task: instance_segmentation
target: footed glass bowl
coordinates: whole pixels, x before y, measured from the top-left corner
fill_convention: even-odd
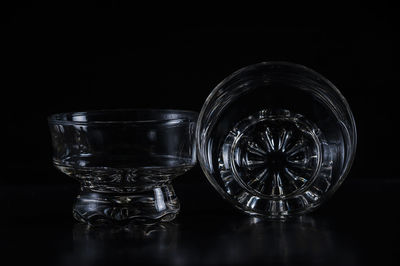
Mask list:
[[[50,116],[48,120],[52,139],[54,164],[62,172],[78,180],[81,185],[81,190],[73,208],[73,215],[76,220],[92,224],[103,223],[127,223],[133,221],[169,221],[175,218],[180,209],[180,205],[171,183],[174,177],[181,175],[193,167],[196,162],[196,157],[194,133],[197,116],[197,112],[173,110],[147,110],[106,110],[57,114]]]
[[[260,215],[271,218],[283,218],[308,212],[319,206],[339,187],[348,173],[355,155],[356,143],[356,128],[352,113],[346,100],[334,85],[315,71],[300,65],[284,62],[267,62],[246,67],[235,72],[220,83],[211,93],[204,104],[198,119],[196,134],[199,162],[209,181],[223,197],[240,209],[250,214]]]

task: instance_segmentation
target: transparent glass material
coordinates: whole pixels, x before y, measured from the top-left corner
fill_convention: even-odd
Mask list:
[[[73,208],[73,215],[77,220],[92,224],[109,222],[114,223],[125,223],[133,221],[168,221],[173,220],[181,207],[171,184],[172,178],[181,175],[193,167],[196,162],[195,135],[197,112],[172,110],[104,110],[96,111],[56,114],[49,117],[49,124],[53,147],[53,158],[55,166],[64,173],[78,180],[81,185],[81,190]]]
[[[250,214],[260,215],[272,218],[283,218],[308,212],[316,208],[338,188],[348,173],[354,157],[356,145],[356,129],[354,119],[346,100],[333,84],[316,72],[303,66],[284,62],[267,62],[246,67],[235,72],[220,83],[208,97],[202,109],[198,120],[196,133],[199,162],[209,181],[223,197],[240,209]]]

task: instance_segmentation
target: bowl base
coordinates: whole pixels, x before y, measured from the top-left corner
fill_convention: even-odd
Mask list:
[[[324,135],[318,127],[302,115],[283,109],[270,110],[266,108],[240,121],[230,130],[221,147],[218,159],[218,165],[225,192],[236,202],[237,207],[250,214],[260,215],[274,219],[278,219],[304,213],[309,209],[315,208],[331,185],[332,167],[331,151],[328,147]]]
[[[100,192],[94,191],[87,187],[81,186],[81,192],[77,197],[76,201],[73,207],[73,217],[80,222],[86,223],[94,225],[101,224],[116,224],[120,225],[132,223],[152,223],[157,222],[170,221],[174,219],[180,210],[180,205],[173,188],[170,184],[155,186],[143,191],[130,193],[120,193]]]

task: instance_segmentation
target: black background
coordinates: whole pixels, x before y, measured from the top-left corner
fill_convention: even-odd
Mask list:
[[[0,181],[7,204],[9,224],[14,223],[22,228],[43,228],[38,231],[21,230],[15,234],[21,238],[31,237],[24,249],[38,241],[50,248],[53,239],[44,235],[53,233],[59,239],[59,252],[74,262],[79,261],[82,257],[69,257],[60,251],[65,247],[71,253],[70,228],[74,226],[69,210],[74,194],[62,188],[68,184],[77,188],[75,181],[56,171],[51,162],[51,144],[46,120],[48,115],[60,112],[115,108],[161,108],[184,109],[199,111],[211,90],[225,77],[241,67],[263,61],[289,61],[305,65],[322,74],[336,85],[349,102],[356,120],[358,135],[357,155],[348,179],[335,197],[317,212],[316,224],[324,228],[326,220],[336,217],[333,225],[328,223],[328,232],[333,233],[335,246],[331,251],[340,254],[339,264],[354,264],[372,262],[380,263],[382,258],[389,262],[399,250],[397,244],[394,217],[390,215],[397,204],[396,189],[399,185],[397,128],[398,114],[397,82],[398,76],[395,67],[396,38],[399,31],[394,27],[397,10],[381,1],[379,6],[364,6],[357,3],[340,6],[336,4],[301,6],[284,3],[280,6],[246,6],[232,4],[228,6],[176,5],[161,6],[155,3],[145,7],[136,5],[128,6],[107,2],[85,2],[75,6],[41,2],[17,4],[1,8],[1,104],[3,167]],[[177,194],[182,199],[182,212],[177,221],[188,235],[181,244],[196,242],[208,230],[217,235],[222,233],[212,226],[219,219],[245,219],[222,200],[207,182],[199,166],[175,181]],[[24,200],[32,200],[31,210],[22,215],[14,208],[28,204]],[[45,197],[48,185],[55,185],[48,197],[53,197],[55,203],[51,205]],[[17,254],[19,242],[10,241],[7,247]],[[285,233],[293,241],[291,231],[280,226],[271,228]],[[203,220],[194,215],[196,211],[201,211],[212,217]],[[249,235],[240,231],[238,237],[227,241],[240,241]],[[198,244],[206,250],[208,243],[203,238]],[[57,256],[58,263],[68,265],[69,261]],[[363,255],[375,253],[379,255],[370,260]],[[346,215],[352,214],[361,218],[346,220]],[[388,215],[385,223],[377,218],[383,214]],[[323,251],[320,255],[308,254],[316,259],[326,255]],[[380,244],[370,245],[368,241],[388,244],[379,248]],[[300,262],[309,263],[308,258],[300,256]],[[144,256],[154,256],[154,251],[150,249]],[[11,233],[4,238],[14,239],[15,235]],[[382,235],[378,228],[388,228]],[[79,235],[79,228],[72,231]],[[239,252],[246,259],[248,254]],[[190,257],[194,254],[182,252]]]
[[[208,94],[223,78],[241,67],[263,61],[278,60],[289,61],[305,65],[319,72],[333,82],[348,100],[356,119],[359,144],[351,178],[395,178],[397,156],[392,156],[399,147],[396,134],[397,109],[395,60],[394,56],[395,48],[394,10],[387,6],[322,6],[316,9],[308,7],[256,7],[252,9],[236,7],[236,12],[216,8],[193,7],[181,10],[176,7],[130,7],[109,3],[98,2],[76,6],[56,6],[49,4],[23,4],[3,9],[6,13],[2,18],[1,55],[2,75],[2,127],[6,134],[3,143],[7,160],[7,170],[13,171],[22,167],[27,171],[50,171],[51,153],[46,117],[51,113],[92,109],[123,108],[162,108],[185,109],[199,111]],[[49,176],[32,180],[28,174],[22,179],[2,178],[0,182],[44,183],[66,181]]]

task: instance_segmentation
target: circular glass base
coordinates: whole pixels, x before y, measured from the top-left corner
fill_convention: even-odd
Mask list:
[[[76,201],[73,207],[73,215],[76,220],[93,225],[102,224],[125,224],[139,222],[149,223],[161,221],[170,221],[174,219],[180,210],[180,205],[172,186],[169,183],[164,185],[158,185],[147,189],[134,192],[126,193],[96,192],[84,186],[81,187],[81,192],[77,197]]]
[[[242,120],[234,126],[225,139],[219,154],[219,168],[226,192],[239,203],[239,207],[249,213],[268,215],[272,217],[286,216],[294,212],[300,212],[311,207],[317,202],[320,196],[330,185],[329,180],[331,176],[331,162],[329,154],[324,147],[325,139],[317,127],[300,114],[294,114],[287,110],[262,110],[257,113]]]

